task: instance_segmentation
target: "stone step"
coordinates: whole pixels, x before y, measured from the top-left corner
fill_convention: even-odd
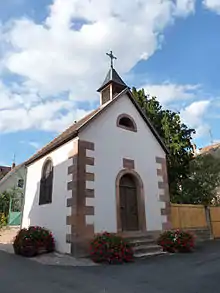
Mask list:
[[[129,241],[132,246],[133,247],[135,248],[136,247],[144,245],[155,245],[155,243],[156,243],[154,239],[140,238],[142,239],[137,239],[133,240],[135,239]]]
[[[149,233],[151,232],[143,233],[138,233],[138,232],[130,236],[126,237],[126,238],[130,243],[133,248],[134,252],[134,256],[138,258],[148,257],[151,256],[163,254],[163,252],[160,246],[157,245],[156,240],[155,233]]]
[[[137,258],[145,258],[150,257],[162,255],[167,253],[165,251],[164,253],[161,249],[160,251],[151,252],[141,253],[134,254],[134,257]]]
[[[134,252],[134,254],[152,253],[156,252],[161,251],[161,247],[155,244],[151,245],[144,245],[136,246],[133,248]]]
[[[131,236],[127,236],[125,237],[128,241],[132,242],[136,241],[147,240],[155,241],[155,235],[154,235],[150,233],[142,234],[144,233],[137,234],[139,233],[135,233],[135,234]]]

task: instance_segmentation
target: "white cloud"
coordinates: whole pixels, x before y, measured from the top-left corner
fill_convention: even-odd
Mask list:
[[[35,149],[39,149],[40,147],[40,143],[36,141],[20,141],[21,144],[24,144],[29,145]]]
[[[36,149],[39,149],[40,148],[40,144],[39,143],[34,141],[29,141],[31,142],[28,142],[30,146],[31,146]]]
[[[27,109],[20,107],[15,110],[13,109],[2,110],[0,113],[0,132],[15,132],[20,130],[35,129],[39,129],[49,131],[61,131],[76,120],[80,119],[88,113],[84,110],[76,109],[70,102],[64,101],[53,101],[51,102],[42,103],[32,107],[31,109]],[[65,115],[60,113],[61,110],[69,111],[69,114]]]
[[[124,0],[118,1],[114,0],[55,0],[49,8],[48,17],[40,24],[31,19],[25,18],[15,20],[0,28],[2,61],[0,65],[2,72],[9,71],[9,73],[17,75],[21,78],[21,82],[9,87],[0,88],[0,130],[5,132],[22,130],[32,128],[47,130],[58,130],[77,119],[85,112],[74,107],[75,101],[93,101],[97,99],[95,91],[99,86],[108,68],[108,61],[104,53],[111,48],[118,57],[117,68],[121,74],[129,72],[140,60],[149,58],[160,46],[164,28],[173,23],[176,17],[184,17],[194,11],[194,0],[146,0],[132,1]],[[72,106],[67,97],[67,105],[57,99],[65,93],[72,99]],[[60,111],[65,107],[67,114],[63,116]],[[51,101],[51,96],[55,97],[56,101]],[[2,102],[6,94],[6,100]]]
[[[162,84],[152,84],[144,86],[143,87],[145,90],[146,94],[148,94],[151,96],[156,96],[160,102],[164,105],[166,105],[172,102],[178,101],[181,100],[187,100],[195,98],[196,96],[197,91],[200,87],[200,85],[192,85],[188,84],[184,85],[175,84],[168,82],[166,82]]]
[[[219,14],[220,14],[220,1],[218,0],[203,0],[203,4],[206,8],[215,12]]]
[[[196,0],[177,0],[176,3],[176,15],[182,16],[186,16],[190,13],[188,12],[194,12],[195,10],[195,6]]]
[[[203,120],[205,115],[209,108],[211,102],[208,100],[203,100],[201,101],[197,101],[192,103],[184,109],[180,110],[180,115],[183,122],[190,127],[195,128],[196,130],[196,137],[198,138],[208,133],[209,127]]]

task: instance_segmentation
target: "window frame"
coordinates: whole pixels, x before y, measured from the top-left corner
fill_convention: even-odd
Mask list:
[[[17,187],[23,189],[24,187],[24,180],[25,179],[22,178],[18,179],[17,183]],[[19,183],[23,182],[22,183],[22,184]]]
[[[53,176],[54,171],[53,162],[51,158],[47,158],[44,163],[42,167],[41,177],[40,184],[39,203],[39,205],[43,205],[50,204],[52,203],[53,187]],[[49,175],[49,176],[46,177],[46,173],[48,166],[48,164],[51,164],[50,168],[51,168]]]
[[[130,131],[135,132],[137,132],[137,126],[134,120],[130,115],[123,113],[124,114],[120,114],[117,119],[116,126],[117,124],[117,127]],[[132,127],[126,126],[122,124],[120,124],[121,119],[123,119],[124,118],[129,119],[132,124]]]

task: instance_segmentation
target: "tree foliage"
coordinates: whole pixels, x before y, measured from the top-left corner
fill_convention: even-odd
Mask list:
[[[210,154],[200,155],[190,162],[190,173],[188,177],[183,181],[182,188],[182,197],[176,197],[176,202],[186,204],[202,204],[206,206],[213,204],[219,204],[219,191],[218,191],[220,184],[220,158],[216,158]]]
[[[4,191],[4,192],[0,194],[0,213],[4,213],[7,216],[8,215],[10,203],[11,193],[10,191]]]
[[[181,190],[180,188],[183,180],[187,178],[189,173],[189,164],[193,157],[193,147],[191,141],[193,132],[194,134],[196,130],[188,128],[185,124],[181,123],[180,114],[170,110],[163,109],[156,97],[152,97],[146,96],[144,89],[138,91],[133,87],[132,92],[136,100],[159,134],[163,140],[169,150],[168,161],[168,170],[170,193],[171,197],[171,201],[175,201],[177,196],[181,196]]]

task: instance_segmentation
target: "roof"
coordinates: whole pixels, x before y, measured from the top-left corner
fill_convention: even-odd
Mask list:
[[[76,123],[75,123],[68,128],[62,133],[44,147],[35,154],[29,159],[26,161],[25,165],[30,165],[30,164],[46,155],[58,147],[78,136],[79,131],[80,131],[90,123],[100,114],[105,110],[112,104],[119,99],[121,95],[127,94],[129,98],[140,114],[156,138],[163,149],[166,153],[170,153],[168,149],[159,135],[149,120],[144,113],[139,105],[134,98],[128,87],[127,87],[112,100],[96,109],[80,120]]]
[[[23,166],[25,165],[25,163],[21,163],[23,164],[20,164],[14,167],[15,168],[10,168],[10,170],[0,181],[0,185],[4,182],[10,177]]]
[[[100,88],[97,91],[99,92],[110,83],[113,82],[117,84],[121,85],[125,87],[127,87],[127,86],[118,74],[115,69],[111,67],[108,72],[104,81]]]
[[[78,135],[78,131],[81,126],[85,123],[94,115],[98,112],[99,112],[101,107],[98,108],[87,115],[77,122],[72,125],[45,146],[41,149],[29,159],[27,160],[25,164],[28,165],[50,152],[56,148],[67,142],[72,139]]]
[[[199,149],[199,153],[202,154],[215,151],[219,149],[220,149],[220,143],[216,143],[211,145],[210,145]]]
[[[6,166],[0,166],[0,175],[1,175],[5,176],[9,171],[10,173],[11,167],[7,166]]]

